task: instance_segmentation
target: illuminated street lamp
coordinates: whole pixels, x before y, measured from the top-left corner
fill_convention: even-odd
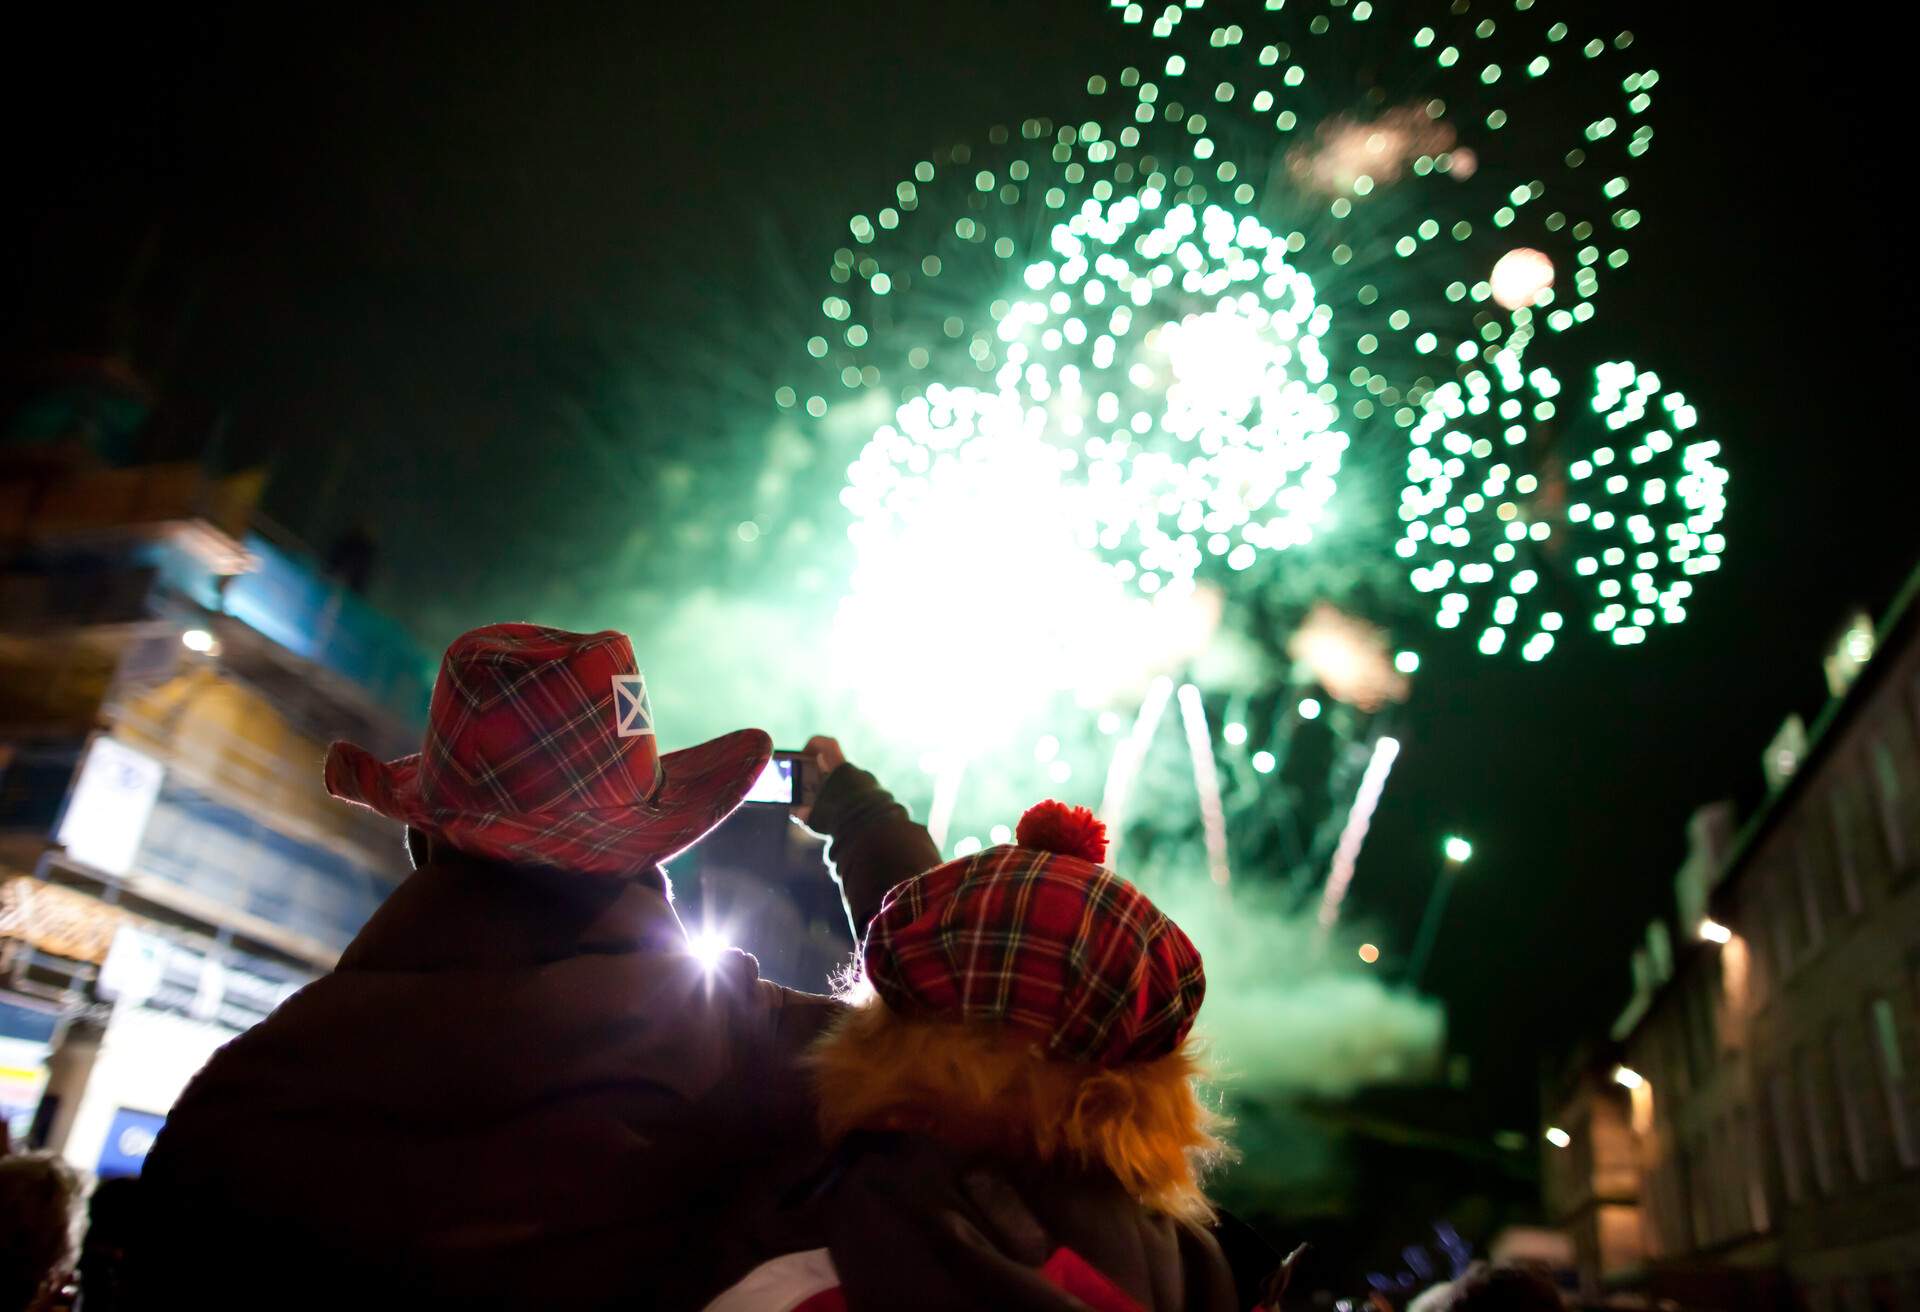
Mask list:
[[[1472,856],[1473,848],[1470,840],[1458,835],[1448,835],[1441,846],[1445,861],[1441,874],[1434,881],[1409,960],[1408,977],[1410,983],[1417,987],[1433,949],[1448,898],[1457,873]]]

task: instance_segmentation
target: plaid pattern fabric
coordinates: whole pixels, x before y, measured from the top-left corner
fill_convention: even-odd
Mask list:
[[[522,624],[499,624],[465,633],[448,648],[434,689],[424,750],[416,755],[384,763],[352,744],[333,743],[326,762],[326,787],[335,796],[444,837],[457,849],[492,859],[607,873],[628,873],[689,847],[737,806],[771,756],[771,741],[759,730],[743,730],[685,751],[660,756],[645,688],[628,638],[616,632],[580,634]]]
[[[900,1011],[1012,1026],[1044,1038],[1049,1057],[1110,1065],[1154,1059],[1174,1051],[1191,1029],[1205,992],[1201,957],[1184,933],[1142,893],[1112,871],[1077,857],[1001,845],[928,871],[892,889],[869,927],[863,951],[865,973],[886,1005]]]

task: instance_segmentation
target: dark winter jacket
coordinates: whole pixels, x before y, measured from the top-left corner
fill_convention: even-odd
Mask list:
[[[823,1217],[823,1241],[832,1254],[850,1312],[869,1312],[910,1306],[917,1312],[951,1312],[980,1307],[1056,1307],[1068,1302],[1032,1272],[1059,1248],[1069,1248],[1149,1312],[1238,1312],[1234,1277],[1219,1246],[1209,1232],[1147,1210],[1105,1173],[1007,1161],[947,1147],[917,1135],[861,1134],[844,1144],[813,1201]]]
[[[753,958],[734,952],[711,974],[685,950],[684,934],[656,877],[620,880],[472,861],[450,855],[414,873],[384,904],[344,953],[338,967],[217,1053],[177,1103],[145,1167],[148,1241],[134,1257],[145,1306],[354,1307],[409,1305],[693,1307],[765,1255],[757,1219],[821,1165],[810,1092],[796,1059],[838,1004],[761,981]],[[812,823],[825,834],[855,924],[863,927],[889,886],[939,860],[927,834],[866,773],[844,766],[825,782]]]

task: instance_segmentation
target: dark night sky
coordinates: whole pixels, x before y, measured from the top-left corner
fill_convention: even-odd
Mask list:
[[[276,461],[280,515],[317,540],[354,512],[463,536],[459,570],[485,573],[513,550],[499,498],[521,478],[551,478],[522,434],[552,402],[552,363],[624,315],[695,314],[698,287],[797,277],[811,289],[848,213],[936,144],[1061,103],[1130,41],[1099,0],[968,0],[804,6],[739,1],[705,5],[516,6],[401,18],[334,5],[299,19],[255,9],[182,18],[163,5],[112,22],[91,10],[13,30],[4,94],[10,187],[0,300],[14,351],[132,345],[168,385],[228,409],[234,449]],[[1702,587],[1688,624],[1627,653],[1572,642],[1540,667],[1488,660],[1432,641],[1398,770],[1354,889],[1357,907],[1413,929],[1440,832],[1456,826],[1478,842],[1431,977],[1514,1124],[1527,1114],[1535,1049],[1575,1018],[1607,1018],[1625,998],[1627,954],[1649,915],[1667,910],[1688,810],[1719,795],[1757,791],[1759,752],[1785,712],[1818,705],[1818,656],[1850,602],[1882,607],[1917,559],[1904,318],[1913,290],[1892,195],[1912,168],[1910,115],[1894,96],[1905,35],[1841,28],[1829,7],[1752,8],[1739,26],[1709,26],[1723,6],[1617,6],[1664,73],[1645,181],[1646,236],[1605,306],[1622,353],[1664,363],[1726,440],[1733,478],[1725,571]],[[434,588],[436,557],[408,566],[393,601]],[[130,318],[102,313],[132,288]]]

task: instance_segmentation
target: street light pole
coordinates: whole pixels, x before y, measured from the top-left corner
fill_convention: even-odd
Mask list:
[[[1443,843],[1445,862],[1439,875],[1435,880],[1418,929],[1414,946],[1410,955],[1407,978],[1414,987],[1418,986],[1433,949],[1451,890],[1460,869],[1472,855],[1472,845],[1466,838],[1451,834]]]

